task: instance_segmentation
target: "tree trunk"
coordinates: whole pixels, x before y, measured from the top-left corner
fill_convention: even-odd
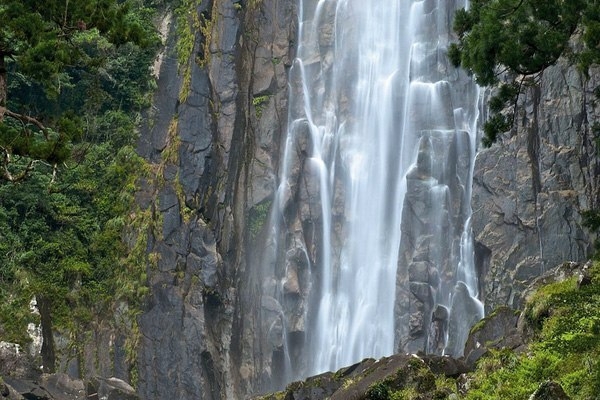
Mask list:
[[[43,373],[51,373],[55,372],[55,352],[52,328],[51,311],[51,301],[44,296],[37,296],[37,306],[40,313],[42,337],[42,346],[41,350],[42,364]]]
[[[6,107],[7,93],[7,72],[5,62],[5,54],[0,51],[0,107]],[[0,114],[0,123],[3,119],[3,114]]]

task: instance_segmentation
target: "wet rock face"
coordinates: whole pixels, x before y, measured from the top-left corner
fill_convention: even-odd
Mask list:
[[[477,242],[480,279],[487,312],[499,305],[518,307],[522,300],[520,292],[530,280],[541,274],[547,269],[565,260],[581,261],[589,257],[592,238],[582,223],[581,212],[588,209],[597,209],[599,205],[600,160],[597,151],[597,142],[593,139],[592,126],[599,113],[592,91],[598,84],[593,70],[591,81],[586,81],[576,69],[561,62],[545,71],[539,83],[528,88],[520,98],[517,110],[515,127],[490,148],[478,152],[474,174],[472,206],[474,211],[472,220],[474,235]]]
[[[414,353],[421,351],[443,354],[449,328],[455,336],[460,323],[452,323],[471,315],[475,316],[469,324],[476,322],[478,313],[470,298],[468,289],[464,287],[465,296],[460,296],[461,301],[467,301],[466,306],[457,300],[455,304],[447,304],[446,299],[456,295],[451,283],[456,280],[456,270],[460,255],[460,239],[464,226],[466,214],[463,182],[468,178],[468,154],[457,155],[470,149],[458,145],[461,140],[469,142],[467,132],[456,132],[451,135],[437,131],[423,131],[416,163],[406,176],[407,192],[404,201],[402,224],[402,236],[398,274],[398,296],[396,300],[397,332],[400,350]],[[454,319],[449,319],[449,308],[455,309]],[[457,341],[462,342],[467,338],[465,331]],[[461,157],[467,158],[466,165],[461,165]],[[468,325],[460,329],[468,331]]]
[[[154,104],[138,142],[138,150],[150,163],[155,175],[142,184],[137,203],[152,215],[153,227],[148,233],[148,284],[150,291],[144,311],[139,318],[138,391],[144,399],[230,399],[241,398],[269,384],[277,370],[272,364],[282,346],[282,318],[294,304],[281,304],[268,296],[260,296],[262,286],[269,287],[275,280],[275,273],[263,273],[258,266],[265,222],[271,202],[279,155],[279,136],[286,125],[287,74],[294,42],[296,14],[294,0],[265,0],[258,2],[213,1],[202,1],[195,11],[204,29],[197,32],[193,53],[182,64],[190,69],[190,83],[184,82],[175,50],[175,19],[171,23],[162,60]],[[292,253],[288,261],[297,265],[287,280],[286,290],[291,298],[298,298],[302,282],[301,265]],[[303,329],[302,321],[295,321],[296,329]]]
[[[472,138],[476,136],[475,127],[478,90],[470,78],[450,65],[445,55],[444,45],[438,48],[430,42],[425,56],[411,62],[411,78],[415,84],[411,91],[409,122],[417,129],[416,162],[406,175],[406,193],[402,207],[402,231],[397,274],[395,316],[396,336],[396,351],[415,353],[421,351],[438,354],[460,355],[469,326],[477,320],[480,313],[470,297],[469,290],[456,284],[467,280],[459,270],[461,258],[461,240],[469,213],[469,201],[471,174],[473,159]],[[424,4],[428,19],[451,22],[457,5],[453,2],[439,2],[431,1]],[[430,37],[436,44],[451,39],[451,27],[433,24],[418,31],[422,37]],[[435,95],[421,96],[419,82],[433,84]],[[452,301],[453,296],[469,303],[464,305],[458,301]],[[478,288],[471,288],[473,296]],[[447,344],[447,336],[453,340]]]

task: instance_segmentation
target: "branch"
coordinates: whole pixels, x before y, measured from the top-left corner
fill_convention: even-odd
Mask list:
[[[18,174],[14,176],[10,171],[8,167],[11,161],[11,154],[4,148],[0,147],[3,153],[2,161],[1,172],[0,178],[10,182],[15,183],[24,180],[34,168],[34,160],[29,161],[29,162],[25,169]]]
[[[65,9],[64,14],[63,27],[66,27],[67,25],[68,8],[69,4],[69,0],[66,0]]]
[[[12,112],[5,107],[0,106],[0,122],[5,115],[11,117],[20,121],[27,124],[31,124],[37,126],[43,133],[46,139],[48,139],[47,131],[47,127],[40,122],[36,119],[22,114]]]

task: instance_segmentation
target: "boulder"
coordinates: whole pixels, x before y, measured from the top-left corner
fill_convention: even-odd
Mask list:
[[[132,386],[120,379],[114,377],[106,379],[98,377],[93,377],[87,384],[87,398],[91,400],[140,400],[140,397],[136,393]]]
[[[45,400],[86,400],[86,394],[82,380],[73,379],[67,375],[62,373],[54,374],[43,374],[34,379],[4,377],[4,386],[1,393],[8,391],[8,399],[14,399]]]
[[[0,344],[0,376],[26,377],[30,377],[40,372],[35,367],[30,356],[18,344],[1,341]]]
[[[471,330],[465,345],[464,354],[466,361],[470,366],[474,366],[476,361],[489,349],[499,349],[503,348],[516,349],[523,345],[523,338],[517,328],[520,312],[507,307],[500,307],[477,323]]]
[[[570,400],[570,398],[564,391],[560,384],[552,381],[545,381],[547,382],[542,382],[538,388],[529,398],[529,400]]]
[[[24,398],[23,396],[16,391],[13,387],[6,383],[0,378],[0,395],[3,400],[23,400]]]

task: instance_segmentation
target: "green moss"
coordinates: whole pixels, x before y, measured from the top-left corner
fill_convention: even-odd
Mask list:
[[[273,95],[263,95],[261,96],[257,96],[253,97],[252,104],[254,108],[257,119],[260,119],[264,110],[264,109],[272,96]]]
[[[249,8],[254,10],[258,8],[262,4],[263,0],[249,0],[248,3]]]
[[[574,277],[564,281],[550,284],[540,288],[530,299],[525,310],[525,316],[528,320],[535,328],[540,329],[544,321],[549,315],[550,308],[555,302],[556,297],[571,290],[576,288],[577,284],[576,278]]]
[[[355,377],[356,378],[348,378],[344,380],[341,387],[343,388],[341,389],[347,389],[351,386],[358,382],[360,380]]]
[[[519,399],[528,398],[543,381],[550,380],[558,382],[573,400],[579,400],[600,398],[600,337],[600,283],[598,279],[598,264],[591,269],[592,283],[579,287],[575,278],[542,287],[533,295],[527,305],[525,314],[536,333],[526,353],[516,354],[507,350],[491,352],[490,356],[479,361],[477,369],[471,376],[471,388],[466,399]]]
[[[486,325],[489,320],[496,316],[499,312],[503,311],[508,310],[512,311],[515,315],[519,315],[520,314],[520,310],[514,310],[508,307],[504,306],[501,306],[497,308],[484,318],[482,319],[474,325],[473,326],[470,331],[471,334],[475,333],[481,330]]]
[[[269,212],[272,204],[272,200],[265,200],[251,208],[249,212],[248,223],[248,231],[252,240],[255,240],[258,235],[267,221],[269,216]]]
[[[420,395],[420,393],[413,387],[410,387],[396,391],[390,393],[389,399],[392,400],[407,400],[418,399]]]
[[[193,52],[196,40],[196,33],[201,32],[202,26],[197,10],[198,6],[201,4],[201,0],[181,0],[179,6],[175,9],[177,38],[176,51],[179,67],[179,71],[182,76],[182,84],[180,89],[179,98],[180,102],[185,102],[190,92],[191,84],[192,62],[194,62]]]
[[[181,144],[181,140],[178,134],[178,117],[174,116],[171,121],[168,129],[167,136],[167,142],[165,147],[161,153],[162,165],[163,169],[167,162],[174,165],[178,165],[179,159],[179,149]]]
[[[380,381],[373,384],[369,387],[366,393],[367,399],[372,400],[390,400],[390,390],[388,386],[385,382]]]

